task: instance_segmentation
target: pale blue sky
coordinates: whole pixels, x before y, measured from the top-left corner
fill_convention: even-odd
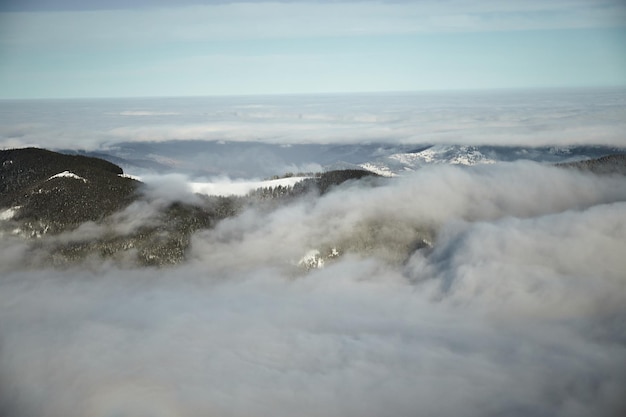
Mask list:
[[[399,91],[511,88],[607,86],[626,86],[626,2],[619,0],[536,0],[514,1],[477,0],[371,1],[311,1],[253,2],[188,0],[176,2],[156,1],[6,0],[0,4],[0,98],[103,97],[314,93],[331,92]]]

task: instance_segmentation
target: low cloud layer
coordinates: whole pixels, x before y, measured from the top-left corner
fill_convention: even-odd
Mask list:
[[[622,393],[626,380],[625,288],[626,218],[626,184],[622,177],[598,177],[529,162],[465,168],[446,166],[426,168],[412,175],[372,187],[349,184],[318,199],[307,198],[274,211],[252,209],[194,236],[186,264],[164,269],[137,269],[120,263],[94,262],[57,271],[29,262],[32,245],[3,238],[0,258],[0,414],[11,416],[250,416],[261,415],[344,416],[417,415],[516,416],[615,416],[626,410]],[[294,265],[309,250],[334,245],[342,250],[341,256],[320,269],[304,273]],[[432,248],[415,249],[411,243],[422,238],[432,242]],[[144,203],[154,207],[161,197],[153,195]],[[128,209],[120,222],[128,223],[134,212]]]
[[[522,91],[352,95],[198,98],[170,99],[68,100],[59,105],[58,101],[6,101],[0,103],[4,115],[0,129],[0,147],[40,146],[48,148],[106,150],[121,142],[157,142],[175,140],[246,141],[284,145],[307,143],[320,144],[363,143],[419,144],[427,143],[513,145],[531,146],[556,145],[561,146],[587,144],[625,146],[623,133],[626,129],[623,89],[599,90]]]

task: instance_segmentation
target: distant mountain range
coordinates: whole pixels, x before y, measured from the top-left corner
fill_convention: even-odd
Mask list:
[[[626,154],[626,148],[602,146],[536,147],[445,145],[392,145],[381,143],[351,144],[304,144],[282,145],[257,142],[234,142],[181,140],[179,141],[123,143],[112,145],[107,151],[89,152],[70,150],[60,150],[60,152],[101,158],[119,165],[127,172],[138,175],[173,172],[184,173],[192,177],[204,177],[227,176],[231,178],[261,178],[286,172],[321,170],[364,169],[386,176],[400,175],[433,164],[451,164],[470,165],[505,161],[526,160],[548,163],[566,163],[597,158],[610,154]]]

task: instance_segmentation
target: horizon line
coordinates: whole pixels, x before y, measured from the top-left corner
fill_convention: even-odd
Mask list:
[[[433,89],[398,90],[350,91],[322,92],[258,93],[220,94],[162,95],[116,96],[74,96],[62,97],[58,96],[52,97],[0,97],[0,101],[37,101],[78,100],[104,100],[127,99],[164,99],[187,98],[221,98],[286,97],[325,96],[347,96],[370,95],[405,95],[439,93],[445,94],[456,93],[484,93],[536,91],[543,91],[608,90],[612,89],[621,90],[626,90],[626,85],[598,85],[594,86],[545,86],[523,87],[501,87],[479,88]]]

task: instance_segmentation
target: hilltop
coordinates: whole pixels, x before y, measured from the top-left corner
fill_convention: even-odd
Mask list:
[[[86,221],[97,221],[125,207],[134,200],[139,182],[124,176],[122,170],[119,166],[98,158],[74,155],[66,155],[38,148],[26,148],[0,151],[0,207],[16,207],[14,219],[22,221],[36,233],[44,229],[58,231],[77,226]]]
[[[131,258],[142,265],[159,265],[174,264],[183,261],[192,234],[198,230],[210,228],[223,219],[237,215],[247,207],[255,206],[270,210],[305,195],[320,195],[347,181],[377,176],[367,171],[360,170],[330,171],[305,180],[293,187],[279,187],[260,189],[243,196],[199,196],[192,202],[171,201],[155,202],[146,195],[144,184],[125,175],[119,166],[98,158],[81,155],[67,155],[36,148],[0,150],[0,235],[17,236],[27,239],[44,237],[38,245],[44,248],[48,261],[55,264],[64,264],[92,256],[125,259]],[[131,221],[139,214],[141,221]]]

